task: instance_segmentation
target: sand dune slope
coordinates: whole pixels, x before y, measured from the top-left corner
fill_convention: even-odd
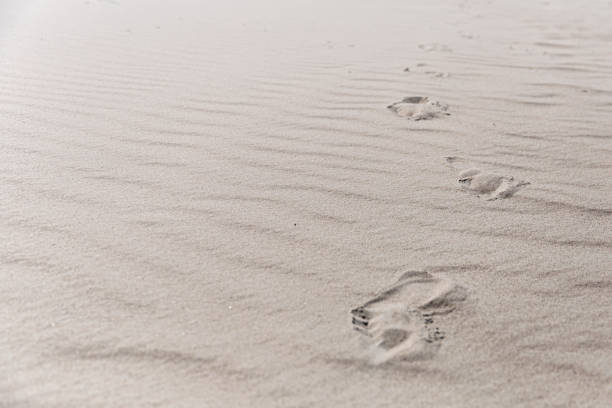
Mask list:
[[[612,407],[612,58],[611,7],[608,1],[440,1],[223,1],[67,0],[59,2],[0,0],[0,302],[0,407],[553,407]]]

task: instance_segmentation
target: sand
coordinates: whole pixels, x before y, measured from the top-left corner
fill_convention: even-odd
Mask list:
[[[8,0],[0,1],[0,302],[0,407],[607,407],[612,405],[612,9],[610,1],[280,1]]]

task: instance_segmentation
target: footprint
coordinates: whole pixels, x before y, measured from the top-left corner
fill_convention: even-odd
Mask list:
[[[466,290],[446,279],[437,278],[425,271],[410,271],[403,274],[395,284],[361,306],[351,310],[353,328],[366,336],[363,337],[368,358],[372,364],[384,363],[394,358],[405,360],[433,359],[440,346],[440,342],[444,337],[444,333],[434,326],[434,316],[453,312],[458,302],[466,299]]]
[[[510,197],[524,187],[531,184],[529,181],[517,180],[511,176],[505,176],[482,171],[476,168],[465,168],[469,161],[457,156],[446,156],[445,159],[447,165],[454,171],[459,172],[458,181],[463,190],[476,195],[481,198],[488,200],[493,200],[506,198]],[[461,170],[456,165],[459,165],[465,169]]]
[[[462,38],[469,39],[473,39],[478,37],[475,35],[463,32],[460,31],[459,34]]]
[[[510,197],[525,186],[530,184],[529,182],[515,179],[511,176],[503,176],[491,173],[487,173],[475,168],[471,168],[460,172],[458,177],[458,181],[462,188],[467,191],[476,195],[481,198],[488,200],[493,200],[506,198]]]
[[[425,74],[432,76],[430,77],[439,78],[447,78],[449,77],[449,73],[445,72],[431,71],[425,71]]]
[[[433,119],[434,118],[446,115],[450,115],[447,111],[449,106],[436,101],[432,101],[427,97],[414,96],[404,98],[402,101],[396,102],[388,106],[387,108],[393,111],[400,116],[408,118],[416,121],[421,120]]]
[[[428,70],[430,71],[420,71],[423,73],[431,77],[436,78],[447,78],[451,75],[447,72],[443,72],[437,71]],[[403,71],[406,72],[410,72],[412,71],[410,67],[406,67]],[[426,65],[426,64],[419,63],[418,65],[417,63],[417,67],[422,67]]]

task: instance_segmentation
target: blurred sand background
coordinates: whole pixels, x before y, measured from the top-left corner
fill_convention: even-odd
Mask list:
[[[612,403],[612,3],[608,1],[290,1],[0,0],[0,361],[0,407],[40,407],[609,407]],[[432,277],[460,286],[467,296],[434,321],[444,335],[431,355],[406,360],[401,354],[374,365],[361,333],[353,330],[350,313],[410,270],[425,271]],[[457,172],[476,167],[484,172],[531,183],[510,197],[491,201],[462,190]],[[415,122],[386,108],[389,104],[419,95],[448,106],[447,114]]]

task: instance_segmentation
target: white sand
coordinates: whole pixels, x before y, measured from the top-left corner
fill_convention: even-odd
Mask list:
[[[612,405],[612,10],[610,1],[286,1],[4,0],[0,2],[0,300],[0,407],[7,407],[608,407]],[[447,115],[429,115],[417,121],[386,108],[406,97],[426,97],[448,107]],[[474,167],[489,178],[461,186],[457,174]],[[365,306],[356,324],[373,323],[370,332],[353,330],[351,310]],[[399,279],[407,270],[428,272],[417,284]],[[531,183],[500,195],[518,181]],[[464,297],[453,297],[451,288],[462,288]]]

